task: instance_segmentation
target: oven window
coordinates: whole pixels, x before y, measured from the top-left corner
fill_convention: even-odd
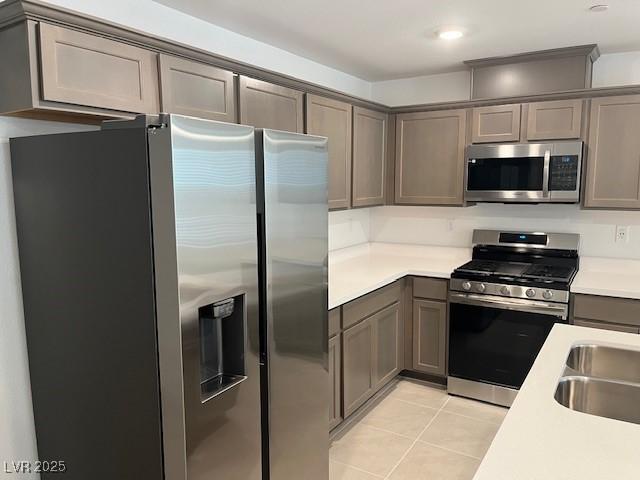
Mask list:
[[[559,317],[500,309],[451,303],[450,316],[449,374],[460,378],[491,383],[512,388],[520,388],[554,323],[561,321]]]
[[[544,157],[521,157],[517,158],[471,159],[468,163],[468,180],[467,189],[471,191],[542,191],[543,185]]]

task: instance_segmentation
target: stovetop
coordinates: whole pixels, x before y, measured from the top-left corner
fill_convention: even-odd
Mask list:
[[[465,277],[471,275],[475,277],[492,278],[503,280],[510,279],[519,283],[534,282],[550,283],[552,282],[569,283],[572,279],[576,271],[575,266],[561,265],[556,265],[548,263],[539,263],[517,262],[493,260],[474,259],[455,270],[456,278]]]

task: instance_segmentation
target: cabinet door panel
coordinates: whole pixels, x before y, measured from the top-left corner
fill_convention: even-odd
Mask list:
[[[243,76],[240,76],[239,83],[240,115],[240,123],[258,128],[265,128],[299,133],[303,133],[303,104],[304,94],[299,91]]]
[[[437,375],[445,375],[446,371],[445,365],[446,361],[446,329],[447,307],[446,303],[426,300],[413,300],[413,366],[414,370]]]
[[[329,204],[329,209],[347,208],[351,207],[351,171],[352,137],[352,106],[343,102],[307,94],[307,133],[326,137],[328,138],[329,160],[328,174]]]
[[[464,154],[466,127],[466,112],[462,110],[451,110],[447,111],[403,114],[397,116],[396,125],[396,163],[395,198],[397,204],[430,204],[461,205],[463,201]]]
[[[342,409],[341,400],[342,396],[341,387],[341,350],[340,346],[341,336],[337,335],[329,340],[328,358],[329,362],[330,394],[330,413],[329,428],[332,429],[342,421]]]
[[[401,337],[402,329],[399,304],[395,303],[371,317],[374,327],[374,370],[373,374],[374,390],[378,390],[398,374],[401,369],[402,347],[402,339]]]
[[[510,105],[503,105],[473,108],[472,133],[472,143],[479,143],[511,142],[520,140],[521,104],[514,104]]]
[[[640,328],[628,325],[614,324],[614,323],[584,320],[576,318],[573,322],[574,325],[600,329],[616,331],[628,333],[634,333],[636,334],[640,333]]]
[[[159,113],[159,104],[157,55],[153,52],[104,38],[52,25],[41,23],[39,40],[41,76],[41,91],[43,100],[138,113]]]
[[[582,122],[582,100],[562,100],[560,101],[553,101],[532,103],[528,105],[527,122],[527,140],[580,139]]]
[[[226,122],[235,123],[236,119],[234,73],[208,65],[172,56],[159,55],[162,112],[173,113]]]
[[[343,332],[343,382],[344,416],[348,416],[366,401],[373,393],[374,386],[372,377],[373,369],[373,323],[367,319]]]
[[[352,173],[353,179],[352,205],[355,207],[381,205],[385,203],[385,171],[388,115],[358,107],[354,107],[353,114],[353,169]]]
[[[640,136],[637,129],[640,124],[640,95],[594,98],[591,103],[587,166],[585,206],[591,207],[640,209]]]

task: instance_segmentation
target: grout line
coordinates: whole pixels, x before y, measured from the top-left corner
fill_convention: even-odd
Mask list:
[[[385,480],[389,479],[394,472],[400,464],[407,456],[408,454],[418,441],[418,440],[431,425],[440,412],[449,401],[449,396],[446,400],[436,414],[429,422],[424,428],[413,442],[398,461],[393,467],[389,473],[385,476]]]
[[[410,405],[437,411],[441,408],[441,406],[435,407],[437,406],[430,406],[407,400],[394,397],[391,393],[388,398],[405,403]]]
[[[369,475],[373,476],[377,478],[384,479],[384,477],[378,474],[373,473],[366,470],[338,460],[330,459],[331,462],[337,463],[350,468]]]
[[[415,440],[415,438],[402,434],[392,431],[379,427],[365,423],[362,423],[364,426],[383,432],[397,436],[413,441]]]
[[[418,440],[418,442],[444,450],[467,457],[472,458],[476,460],[481,460],[485,457],[477,457],[473,455],[442,446],[434,443],[421,440]]]
[[[443,412],[449,414],[469,419],[474,420],[485,423],[487,423],[500,426],[503,422],[504,419],[500,421],[489,420],[482,418],[480,418],[469,415],[462,414],[460,413],[445,409]]]

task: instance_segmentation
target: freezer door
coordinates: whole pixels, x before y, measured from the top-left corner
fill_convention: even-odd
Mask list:
[[[258,176],[259,185],[264,188],[264,261],[262,265],[266,291],[266,359],[268,367],[268,411],[270,480],[326,480],[328,476],[329,386],[327,359],[328,346],[327,305],[327,253],[328,249],[327,164],[327,138],[269,130],[258,130],[258,155],[264,156]]]
[[[159,352],[165,458],[167,479],[208,480],[215,478],[230,480],[258,480],[262,479],[261,450],[256,197],[254,128],[173,115],[165,118],[165,128],[151,129],[149,135],[157,293]]]

